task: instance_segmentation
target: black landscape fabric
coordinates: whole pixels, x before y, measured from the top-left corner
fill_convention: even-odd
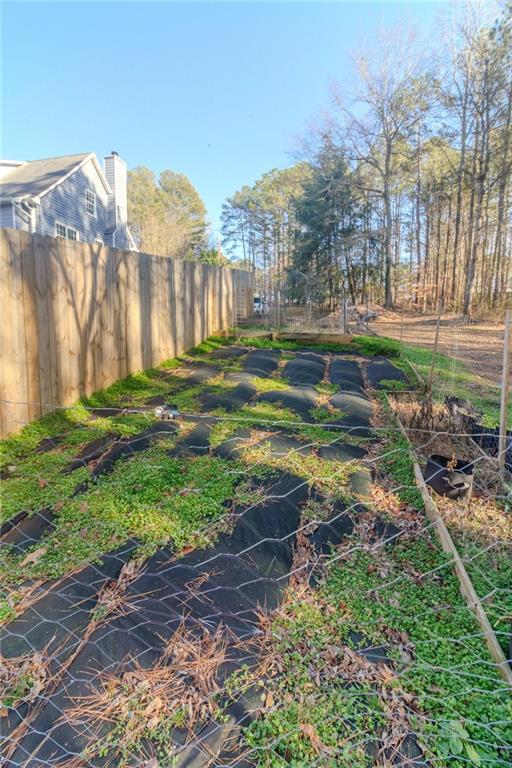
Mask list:
[[[9,658],[40,651],[50,655],[51,681],[32,704],[10,709],[2,733],[4,748],[9,746],[9,736],[25,717],[27,724],[3,763],[7,768],[56,766],[78,757],[107,736],[113,724],[74,720],[66,716],[83,698],[99,692],[109,675],[118,679],[131,670],[152,668],[164,659],[166,647],[183,627],[193,635],[225,628],[229,639],[226,658],[215,673],[219,687],[232,672],[257,665],[259,652],[249,644],[261,635],[261,612],[277,609],[289,584],[302,509],[308,499],[323,500],[306,480],[288,472],[274,473],[253,479],[262,490],[261,501],[229,510],[229,520],[214,544],[178,554],[166,545],[145,560],[138,575],[126,585],[122,609],[91,622],[102,588],[119,577],[123,566],[137,555],[138,542],[130,540],[113,552],[58,581],[42,585],[33,604],[0,631],[3,654]],[[217,360],[240,359],[243,370],[227,373],[225,380],[235,385],[222,392],[207,388],[199,397],[203,413],[185,418],[196,423],[169,451],[169,455],[182,458],[208,454],[238,460],[252,429],[241,427],[215,449],[210,446],[211,430],[218,421],[207,413],[216,408],[234,412],[248,403],[266,402],[292,410],[300,421],[313,424],[312,409],[318,405],[319,393],[313,386],[323,381],[329,357],[312,352],[300,352],[284,366],[283,376],[292,387],[258,394],[250,378],[275,375],[282,354],[279,350],[252,350],[230,347],[212,353]],[[261,440],[269,444],[271,456],[316,455],[335,464],[365,460],[366,448],[343,441],[344,431],[370,437],[372,405],[363,393],[363,379],[357,362],[340,358],[331,359],[330,381],[342,390],[329,400],[340,411],[331,445],[318,445],[287,430],[286,423],[270,424]],[[176,756],[175,767],[251,766],[240,747],[240,730],[258,711],[262,689],[252,686],[225,704],[222,718],[211,717],[192,734],[176,726],[170,735]],[[65,471],[72,472],[80,466],[90,466],[92,483],[111,471],[117,462],[148,448],[159,434],[175,432],[176,423],[159,421],[130,440],[111,434],[84,447]],[[354,521],[364,509],[359,502],[350,505],[337,500],[328,519],[319,521],[308,532],[310,543],[320,560],[354,530]],[[30,518],[22,514],[15,525],[4,529],[4,542],[26,548],[52,528],[52,510],[43,510]],[[220,370],[201,361],[186,366],[189,374],[182,386],[205,382]],[[355,465],[348,486],[362,497],[368,493],[371,473]],[[354,637],[354,644],[377,664],[386,656],[385,648],[374,648],[362,637]],[[397,532],[391,524],[378,522],[374,532],[375,540],[393,539]],[[114,765],[118,756],[99,757],[97,749],[87,763],[92,766]],[[154,745],[147,743],[147,755],[155,755]],[[308,564],[310,582],[315,585],[315,575]],[[161,395],[148,405],[166,402]],[[74,490],[78,494],[87,488],[87,482]]]
[[[381,382],[388,380],[403,382],[407,382],[407,379],[403,371],[398,368],[385,358],[381,358],[370,361],[367,367],[367,373],[370,384],[374,389],[386,389],[386,385]]]

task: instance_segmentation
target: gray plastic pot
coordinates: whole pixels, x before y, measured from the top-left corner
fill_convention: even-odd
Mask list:
[[[473,483],[473,463],[466,460],[457,460],[454,466],[451,458],[435,454],[428,458],[424,473],[425,482],[438,494],[453,499],[468,500],[471,495]]]

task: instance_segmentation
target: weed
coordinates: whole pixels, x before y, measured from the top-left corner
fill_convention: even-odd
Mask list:
[[[279,671],[270,688],[273,706],[245,731],[246,740],[256,754],[258,767],[317,765],[327,766],[370,766],[373,762],[363,745],[370,740],[380,750],[396,751],[407,733],[415,732],[427,758],[438,765],[463,768],[469,763],[499,766],[501,746],[510,742],[510,701],[495,672],[491,672],[479,634],[475,632],[474,619],[463,602],[445,556],[424,534],[422,539],[402,541],[384,553],[365,552],[350,545],[342,563],[329,566],[323,587],[289,599],[274,620],[272,632],[279,654]],[[400,664],[373,665],[350,648],[350,632],[358,631],[371,642],[388,644],[390,658],[402,659]],[[383,585],[381,574],[383,553],[388,577]],[[403,664],[404,652],[409,663]]]
[[[207,339],[196,346],[189,350],[188,354],[191,356],[201,356],[212,352],[222,347],[227,341],[219,337],[212,336]]]
[[[316,385],[316,389],[320,394],[327,395],[337,394],[340,390],[340,386],[338,384],[334,384],[322,382]]]
[[[299,450],[291,450],[281,453],[277,452],[268,441],[252,446],[242,446],[242,452],[243,460],[251,466],[260,465],[277,469],[284,472],[288,471],[304,479],[312,487],[316,487],[324,494],[335,499],[350,499],[349,482],[351,475],[362,468],[354,462],[332,462],[323,459],[315,453],[309,451],[305,453]]]
[[[259,393],[274,391],[285,391],[291,388],[287,382],[281,379],[273,378],[251,377],[251,384],[256,388]]]
[[[353,343],[353,348],[367,356],[382,356],[394,358],[400,356],[400,343],[393,339],[385,337],[376,337],[360,335],[354,337]]]
[[[344,415],[341,409],[338,409],[328,404],[316,407],[310,409],[310,413],[315,422],[322,423],[329,423],[341,419]]]
[[[432,390],[433,398],[440,402],[444,402],[446,395],[456,396],[464,400],[468,400],[476,411],[482,414],[482,422],[484,426],[494,427],[499,423],[500,405],[500,387],[492,386],[488,381],[480,379],[460,361],[437,351],[435,359],[435,365]],[[432,361],[432,350],[426,349],[407,344],[402,344],[401,357],[398,363],[402,368],[411,362],[425,381],[429,378]],[[512,401],[509,405],[508,421],[512,424]]]
[[[381,379],[379,382],[380,386],[386,390],[391,391],[405,391],[410,388],[410,384],[406,381],[394,379]]]
[[[222,717],[222,710],[217,700],[216,672],[228,657],[229,634],[221,626],[214,634],[205,629],[202,635],[188,630],[183,624],[173,635],[160,658],[152,668],[145,668],[135,663],[132,669],[103,680],[99,689],[74,701],[74,707],[66,712],[66,717],[73,725],[86,725],[88,729],[109,725],[107,732],[88,747],[84,756],[89,761],[105,757],[117,764],[127,765],[147,755],[147,750],[166,765],[173,764],[172,732],[177,728],[184,729],[190,733],[213,716]]]

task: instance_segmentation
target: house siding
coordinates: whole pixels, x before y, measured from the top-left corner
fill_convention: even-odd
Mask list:
[[[132,243],[129,238],[127,229],[123,226],[119,226],[115,231],[114,236],[115,247],[121,249],[128,249],[132,248]]]
[[[14,214],[15,228],[19,230],[30,232],[31,230],[31,221],[30,216],[28,212],[22,211],[16,206],[14,206]]]
[[[39,211],[38,231],[44,235],[55,236],[55,227],[56,221],[77,230],[81,241],[92,242],[96,239],[105,240],[105,231],[107,227],[107,215],[108,195],[98,176],[97,172],[91,160],[89,161],[55,188],[41,197]],[[87,190],[93,191],[96,195],[96,215],[92,216],[86,212],[86,203],[85,196]]]
[[[0,227],[13,227],[14,224],[13,219],[12,203],[2,203],[0,206]]]
[[[0,227],[13,227],[30,232],[33,226],[38,234],[56,237],[56,222],[77,230],[79,241],[92,242],[99,240],[108,245],[123,249],[131,249],[136,247],[129,234],[126,223],[120,222],[116,230],[111,224],[112,210],[116,211],[114,195],[107,193],[103,178],[93,160],[90,159],[49,192],[42,194],[36,207],[33,221],[15,206],[13,219],[13,208],[11,202],[1,202],[0,207]],[[96,196],[96,211],[94,216],[86,212],[86,191],[93,191]]]

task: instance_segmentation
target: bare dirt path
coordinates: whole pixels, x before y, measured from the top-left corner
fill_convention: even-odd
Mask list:
[[[500,384],[504,328],[503,324],[479,323],[464,323],[450,315],[442,315],[439,339],[439,350],[453,358],[462,362],[479,377],[495,385]],[[369,324],[371,330],[380,336],[386,336],[399,340],[402,333],[404,342],[431,349],[434,343],[436,320],[436,315],[405,315],[402,323],[400,315],[396,314],[392,317],[379,319]]]

